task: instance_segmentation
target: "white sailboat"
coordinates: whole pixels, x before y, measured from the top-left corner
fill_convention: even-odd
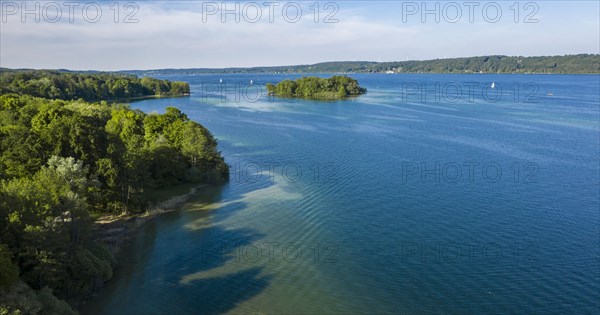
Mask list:
[[[493,82],[490,87],[493,89],[497,88],[496,87],[495,82]]]
[[[250,80],[250,85],[253,85],[253,80]]]
[[[224,80],[220,79],[220,83],[223,83],[223,81]]]

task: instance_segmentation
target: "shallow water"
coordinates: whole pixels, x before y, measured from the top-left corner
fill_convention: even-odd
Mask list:
[[[231,169],[231,182],[201,192],[179,212],[165,214],[143,227],[127,249],[115,277],[98,298],[87,305],[84,313],[119,314],[240,313],[572,313],[598,313],[600,297],[599,136],[600,76],[588,75],[352,75],[370,92],[356,99],[328,102],[256,97],[255,88],[293,76],[263,75],[205,75],[161,78],[190,82],[193,94],[188,98],[144,100],[131,105],[146,112],[163,112],[166,106],[174,105],[213,132]],[[225,98],[217,91],[219,79],[225,81]],[[487,88],[494,81],[498,89]]]

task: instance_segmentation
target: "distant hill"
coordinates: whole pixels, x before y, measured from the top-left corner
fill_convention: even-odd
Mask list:
[[[203,68],[181,69],[141,70],[123,71],[130,74],[141,75],[172,74],[200,74],[223,73],[364,73],[478,73],[529,73],[544,74],[548,73],[555,74],[593,74],[600,73],[600,54],[580,54],[578,55],[530,57],[508,56],[488,56],[417,61],[384,62],[352,61],[324,62],[311,65],[278,66],[268,67],[230,68]]]
[[[600,74],[600,54],[579,54],[577,55],[528,57],[514,56],[500,56],[502,55],[459,58],[439,59],[419,61],[378,62],[366,61],[344,61],[326,62],[309,65],[301,65],[258,67],[212,68],[168,69],[144,70],[125,70],[117,72],[142,76],[178,74],[182,75],[191,74],[234,73],[297,73],[301,74],[332,73],[460,73],[507,73],[530,74]],[[80,71],[58,70],[62,72],[89,73],[96,73],[99,71]]]

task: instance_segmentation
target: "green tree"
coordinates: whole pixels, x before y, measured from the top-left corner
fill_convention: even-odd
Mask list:
[[[188,119],[186,115],[174,107],[169,107],[163,115],[147,115],[123,105],[101,103],[89,103],[83,100],[69,101],[44,99],[25,95],[5,94],[0,96],[0,245],[0,312],[9,313],[18,312],[36,314],[40,312],[70,314],[70,309],[60,298],[76,302],[78,296],[90,294],[96,284],[112,277],[112,258],[108,251],[92,238],[92,214],[143,211],[151,198],[143,193],[146,188],[165,187],[187,181],[204,182],[222,182],[228,178],[228,167],[217,148],[217,141],[206,128]],[[38,80],[38,74],[16,73],[10,83],[23,91],[34,93],[52,93],[52,86],[56,85],[69,97],[77,95],[97,95],[120,79],[102,75],[103,80],[83,79],[77,75],[61,74],[60,79],[52,78]],[[130,95],[145,87],[131,80],[127,85]],[[161,85],[162,81],[144,80]]]
[[[19,270],[17,266],[12,262],[12,253],[5,244],[0,244],[0,288],[7,288],[13,285],[18,282],[19,276]]]
[[[308,77],[303,77],[294,81],[290,80],[284,80],[276,85],[268,84],[267,89],[270,94],[285,97],[297,97],[317,99],[341,99],[350,96],[357,96],[366,93],[366,89],[360,87],[356,80],[345,76],[334,76],[330,78]]]

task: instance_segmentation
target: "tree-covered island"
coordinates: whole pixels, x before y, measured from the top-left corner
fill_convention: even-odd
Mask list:
[[[294,80],[287,79],[276,84],[268,83],[266,86],[268,94],[273,96],[286,97],[306,98],[310,99],[333,100],[343,99],[360,95],[366,93],[367,90],[359,85],[357,80],[346,76],[334,76],[330,78],[322,78],[313,76],[304,77]]]

